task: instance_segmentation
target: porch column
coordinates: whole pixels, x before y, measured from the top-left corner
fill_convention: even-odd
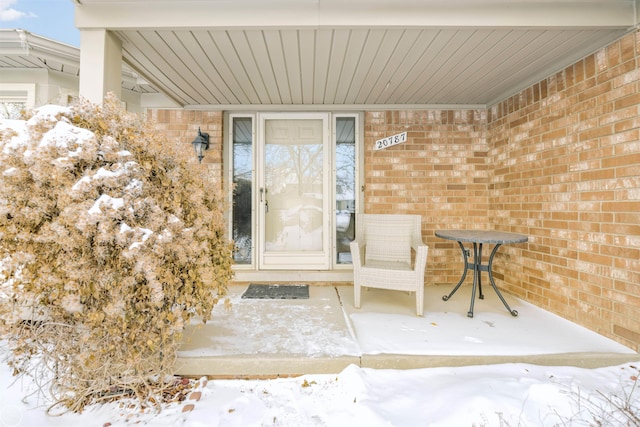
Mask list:
[[[80,71],[79,90],[80,96],[94,103],[102,103],[106,94],[112,91],[120,100],[121,96],[122,72],[122,43],[114,34],[104,29],[80,29]]]

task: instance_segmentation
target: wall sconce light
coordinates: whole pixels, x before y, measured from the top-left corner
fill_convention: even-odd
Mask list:
[[[201,163],[204,156],[204,151],[209,149],[209,133],[202,133],[200,127],[198,130],[198,134],[192,142],[193,148],[194,146],[195,153],[200,163]]]

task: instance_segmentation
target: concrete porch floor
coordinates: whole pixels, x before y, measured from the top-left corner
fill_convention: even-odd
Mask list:
[[[517,362],[544,365],[567,365],[587,368],[615,365],[640,360],[639,353],[616,342],[509,295],[504,295],[511,308],[518,311],[519,317],[512,317],[489,286],[484,289],[485,300],[476,300],[473,318],[467,317],[471,292],[470,286],[464,286],[447,302],[441,300],[453,287],[442,285],[425,287],[425,317],[415,316],[415,296],[409,293],[374,289],[363,291],[361,310],[353,307],[353,288],[349,286],[309,286],[310,298],[303,300],[254,300],[240,298],[248,285],[235,285],[228,288],[232,309],[226,311],[222,303],[214,308],[211,320],[204,325],[196,324],[187,327],[183,345],[178,355],[176,374],[188,376],[205,376],[224,378],[265,378],[323,373],[338,373],[351,364],[369,368],[408,369],[428,367],[474,365]]]

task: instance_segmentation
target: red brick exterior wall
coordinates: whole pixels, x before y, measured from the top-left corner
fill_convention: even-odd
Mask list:
[[[640,167],[640,32],[636,32],[486,110],[373,111],[365,112],[365,212],[420,213],[423,217],[423,237],[429,248],[426,284],[455,284],[461,275],[461,255],[456,243],[434,237],[437,228],[483,228],[517,232],[529,235],[529,243],[502,246],[493,264],[497,286],[534,304],[640,351]],[[150,110],[149,116],[172,139],[187,144],[196,136],[198,126],[211,134],[212,148],[204,158],[216,181],[222,182],[222,112]],[[376,139],[408,131],[408,142],[374,152]]]
[[[206,168],[210,181],[222,190],[223,176],[223,113],[219,111],[202,111],[167,109],[148,109],[147,114],[147,119],[154,123],[155,128],[166,135],[167,141],[184,145],[184,149],[193,152],[191,143],[197,135],[199,127],[202,132],[210,134],[210,148],[205,153],[202,163]]]
[[[365,113],[365,202],[364,211],[370,213],[401,213],[422,215],[424,241],[430,247],[427,266],[426,283],[455,283],[460,279],[462,260],[457,243],[436,238],[434,233],[437,229],[456,228],[491,228],[486,218],[489,207],[489,188],[492,166],[488,160],[489,148],[486,139],[486,112],[474,110],[468,111],[433,111],[411,111],[369,112]],[[407,131],[408,142],[377,151],[373,150],[377,139]]]
[[[490,188],[490,208],[488,219],[496,229],[517,231],[530,235],[530,241],[523,251],[511,251],[510,272],[514,265],[523,266],[514,280],[507,279],[501,285],[513,294],[640,351],[640,36],[640,32],[635,32],[539,83],[492,107],[488,113],[488,140],[491,147],[489,158],[494,167]]]

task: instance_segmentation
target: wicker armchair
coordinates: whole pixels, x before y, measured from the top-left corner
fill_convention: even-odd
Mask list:
[[[356,308],[360,308],[362,287],[379,288],[415,292],[416,298],[416,311],[418,316],[423,316],[424,279],[428,246],[423,243],[421,232],[421,215],[369,214],[358,214],[356,221],[356,240],[350,243],[354,275],[354,303]]]

